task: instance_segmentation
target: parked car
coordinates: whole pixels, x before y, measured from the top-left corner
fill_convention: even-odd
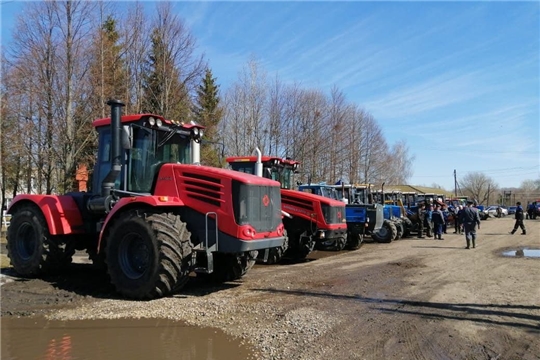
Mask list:
[[[501,206],[492,205],[485,209],[484,212],[488,214],[491,217],[497,217],[498,211],[499,207],[501,211],[501,214],[503,217],[508,215],[508,209],[505,208]]]
[[[514,214],[515,214],[517,206],[509,206],[508,209],[508,213],[509,215]]]

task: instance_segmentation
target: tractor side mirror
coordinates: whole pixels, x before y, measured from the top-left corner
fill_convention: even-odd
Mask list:
[[[132,127],[128,125],[124,125],[122,128],[121,133],[121,139],[122,147],[127,150],[132,148],[133,146],[133,132]]]

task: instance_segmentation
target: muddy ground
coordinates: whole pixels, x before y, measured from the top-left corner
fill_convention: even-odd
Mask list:
[[[262,359],[540,359],[540,259],[520,256],[502,256],[503,250],[540,249],[540,220],[526,220],[528,235],[509,235],[514,219],[508,217],[482,221],[476,249],[466,250],[464,236],[448,233],[443,240],[408,238],[388,244],[364,243],[359,250],[334,254],[318,253],[305,263],[255,267],[241,281],[216,287],[193,281],[177,296],[146,302],[136,302],[119,299],[107,282],[107,278],[84,263],[73,264],[66,274],[41,280],[15,279],[1,286],[1,317],[45,315],[59,319],[126,317],[165,317],[184,321],[193,325],[217,327],[252,344]],[[8,269],[3,274],[14,275]]]

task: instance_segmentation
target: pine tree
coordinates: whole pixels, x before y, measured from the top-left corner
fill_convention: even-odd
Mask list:
[[[204,137],[206,144],[202,146],[201,153],[201,159],[203,163],[213,166],[221,167],[221,161],[219,153],[221,147],[218,143],[220,139],[217,133],[217,128],[223,115],[223,109],[220,105],[219,91],[219,87],[216,83],[216,79],[214,78],[211,70],[206,67],[205,75],[198,87],[193,112],[194,121],[206,127]]]
[[[189,117],[190,100],[184,85],[180,80],[180,71],[176,66],[171,52],[171,48],[166,44],[159,29],[155,28],[152,33],[151,40],[152,44],[149,52],[147,64],[147,74],[144,79],[143,90],[144,95],[143,102],[143,111],[160,115],[170,119],[184,120]]]

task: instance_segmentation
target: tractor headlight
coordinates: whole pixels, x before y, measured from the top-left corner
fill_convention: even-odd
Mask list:
[[[162,121],[161,119],[157,119],[153,117],[149,117],[148,122],[151,126],[158,126],[158,127],[162,126]]]
[[[204,134],[203,130],[201,128],[199,132],[199,137],[202,138]]]
[[[198,137],[199,133],[199,129],[195,127],[193,130],[193,135],[196,137]]]

